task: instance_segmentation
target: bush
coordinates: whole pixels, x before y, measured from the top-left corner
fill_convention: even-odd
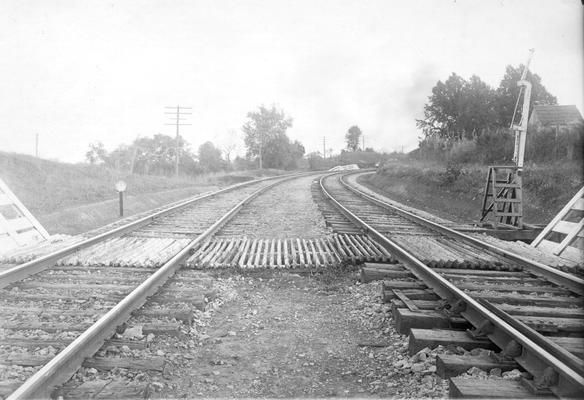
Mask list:
[[[423,139],[419,144],[419,148],[411,154],[414,159],[467,164],[477,163],[488,164],[511,164],[513,155],[515,138],[513,132],[508,129],[499,129],[495,130],[485,130],[478,136],[472,139],[463,139],[459,140],[430,137]],[[544,161],[567,160],[577,160],[583,158],[584,142],[584,129],[581,124],[572,126],[560,128],[557,133],[554,128],[530,129],[527,136],[525,155],[525,161],[539,162]]]
[[[466,139],[462,139],[451,144],[449,151],[447,153],[447,159],[449,164],[471,163],[477,161],[477,144],[472,140]]]
[[[475,139],[476,145],[477,145],[476,149],[479,154],[476,160],[486,164],[492,164],[497,163],[502,164],[511,163],[514,149],[514,135],[507,129],[498,129],[500,130],[486,131],[481,135]]]
[[[448,161],[445,172],[440,174],[440,185],[449,185],[455,182],[460,176],[462,172],[462,167],[459,163],[452,161]]]
[[[538,129],[529,129],[527,138],[526,151],[526,159],[534,161],[547,161],[567,159],[572,160],[582,159],[584,136],[584,127],[580,124],[575,124],[568,127],[562,127],[557,130],[551,127],[547,127]]]
[[[429,137],[420,141],[419,146],[419,151],[415,153],[415,158],[422,160],[430,160],[443,161],[445,158],[446,151],[451,147],[448,140],[436,137]]]

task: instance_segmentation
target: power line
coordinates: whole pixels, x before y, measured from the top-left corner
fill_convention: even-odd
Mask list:
[[[180,121],[186,120],[186,118],[181,118],[181,116],[187,115],[191,115],[193,111],[187,112],[181,110],[192,110],[192,107],[183,107],[178,105],[175,107],[165,107],[165,109],[172,109],[176,111],[170,112],[165,112],[165,114],[173,114],[175,117],[168,117],[175,121],[172,123],[166,123],[165,125],[176,125],[175,152],[175,176],[178,177],[179,175],[179,154],[180,150],[179,141],[179,127],[182,126],[193,125],[189,123],[181,123]]]

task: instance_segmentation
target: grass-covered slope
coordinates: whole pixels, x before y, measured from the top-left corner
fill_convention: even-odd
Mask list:
[[[21,201],[51,234],[58,233],[74,234],[83,232],[114,221],[118,218],[118,194],[113,187],[120,178],[128,184],[124,202],[125,216],[153,208],[200,193],[238,182],[249,180],[261,175],[274,175],[282,172],[268,170],[260,171],[244,171],[229,173],[220,173],[192,178],[176,178],[172,177],[135,175],[98,166],[80,163],[76,164],[62,163],[20,154],[0,152],[0,178],[4,180]]]
[[[190,180],[160,177],[133,175],[120,172],[89,164],[73,164],[56,162],[19,154],[0,152],[0,176],[8,185],[33,214],[45,214],[80,205],[117,198],[117,193],[114,188],[115,183],[122,178],[128,185],[127,195],[136,195],[192,186],[201,183]]]
[[[488,166],[476,165],[448,166],[435,162],[414,160],[404,157],[403,159],[389,161],[373,175],[363,182],[381,189],[396,200],[433,213],[448,219],[466,223],[479,220],[487,174]],[[564,162],[563,163],[531,164],[526,165],[524,171],[524,213],[526,222],[534,224],[547,224],[584,184],[581,164]]]

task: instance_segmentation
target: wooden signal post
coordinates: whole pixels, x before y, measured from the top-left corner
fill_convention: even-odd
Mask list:
[[[515,133],[515,143],[513,160],[515,165],[507,166],[489,166],[486,185],[483,199],[481,217],[480,221],[483,222],[492,216],[492,223],[496,230],[499,226],[523,229],[522,174],[523,170],[527,128],[528,123],[531,92],[531,83],[526,80],[527,72],[535,49],[530,49],[530,53],[520,79],[517,84],[520,88],[510,127]],[[520,122],[515,124],[516,115],[522,92],[523,100]]]

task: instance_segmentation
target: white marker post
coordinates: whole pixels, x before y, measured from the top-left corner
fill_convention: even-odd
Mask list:
[[[119,194],[119,216],[123,218],[123,194],[127,187],[126,183],[124,181],[120,180],[115,185],[116,192],[117,190]]]

